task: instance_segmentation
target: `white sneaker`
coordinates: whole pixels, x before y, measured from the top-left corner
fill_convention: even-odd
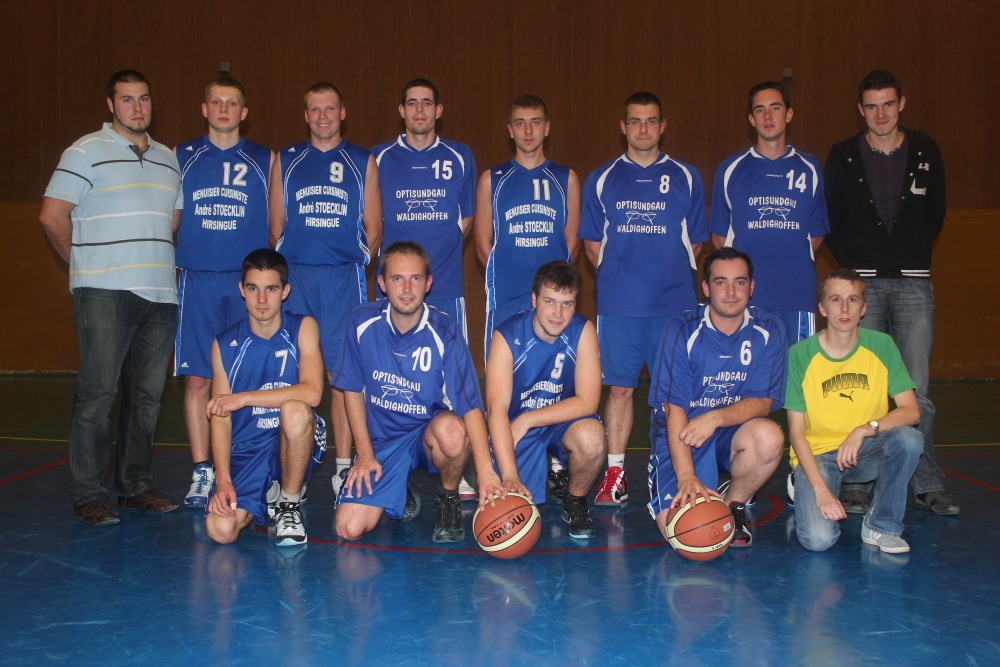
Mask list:
[[[889,553],[905,553],[910,551],[910,547],[907,542],[900,537],[881,534],[874,531],[869,528],[866,523],[863,523],[861,534],[862,541],[866,544],[877,546],[882,552]]]
[[[205,507],[208,501],[208,496],[215,479],[214,469],[210,464],[204,463],[199,463],[194,468],[192,475],[192,482],[184,501],[185,507]]]
[[[346,481],[350,470],[348,466],[332,477],[332,486],[335,496],[338,496],[341,488]]]
[[[462,500],[472,500],[477,498],[477,494],[476,489],[471,486],[465,479],[463,475],[458,488],[459,495]]]
[[[274,525],[274,520],[277,510],[277,503],[280,496],[281,489],[280,484],[277,480],[272,480],[272,484],[266,494],[267,511],[267,515],[270,521],[270,525]]]
[[[289,502],[279,502],[275,516],[276,534],[276,546],[296,546],[306,542],[306,533],[299,503]]]

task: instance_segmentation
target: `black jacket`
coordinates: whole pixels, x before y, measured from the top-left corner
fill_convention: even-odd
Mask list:
[[[856,269],[863,277],[929,277],[933,242],[942,228],[946,212],[945,175],[940,151],[935,141],[923,133],[904,129],[909,139],[908,155],[900,204],[891,236],[881,221],[875,208],[862,162],[857,135],[834,145],[828,156],[824,170],[826,199],[829,213],[830,233],[824,240],[841,267]]]

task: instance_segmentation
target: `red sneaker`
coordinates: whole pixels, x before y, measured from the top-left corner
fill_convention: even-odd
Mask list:
[[[606,474],[601,483],[595,501],[595,505],[613,506],[617,506],[628,499],[626,478],[626,474],[623,468],[614,466],[607,469]]]

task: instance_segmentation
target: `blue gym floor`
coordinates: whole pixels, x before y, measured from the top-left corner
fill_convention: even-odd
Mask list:
[[[472,503],[467,503],[466,542],[443,547],[432,542],[434,480],[420,472],[415,476],[425,509],[413,523],[388,520],[360,544],[344,545],[333,532],[332,458],[315,472],[307,503],[308,546],[297,550],[277,549],[270,534],[248,529],[234,545],[216,546],[204,534],[202,512],[182,509],[162,516],[123,511],[120,525],[94,528],[72,518],[66,448],[73,378],[0,378],[0,537],[0,665],[138,665],[195,667],[199,665],[454,665],[465,667],[504,665],[978,665],[1000,665],[997,558],[1000,554],[1000,445],[993,417],[1000,384],[940,383],[931,388],[938,407],[937,456],[948,473],[948,492],[963,506],[959,517],[941,517],[910,507],[905,522],[911,554],[887,555],[860,544],[860,516],[849,515],[840,542],[827,553],[808,553],[796,542],[791,510],[784,505],[787,462],[764,488],[755,510],[755,544],[706,563],[687,562],[664,544],[646,510],[646,409],[639,407],[627,464],[631,496],[625,508],[593,508],[598,537],[586,543],[569,538],[555,506],[542,506],[543,530],[535,549],[520,559],[504,562],[479,551],[471,535]],[[180,402],[182,383],[169,381],[153,460],[157,489],[179,499],[188,487],[190,468]]]

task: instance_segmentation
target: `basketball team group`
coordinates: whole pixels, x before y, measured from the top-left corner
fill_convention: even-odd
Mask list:
[[[433,82],[418,78],[403,86],[398,109],[406,132],[370,151],[342,140],[346,100],[334,85],[318,82],[303,95],[307,140],[274,152],[239,135],[249,110],[244,86],[226,74],[208,84],[201,107],[208,135],[170,149],[147,135],[153,109],[149,81],[135,69],[114,73],[106,88],[111,121],[67,147],[46,189],[39,218],[55,251],[68,262],[80,356],[70,433],[71,494],[77,518],[93,526],[119,523],[119,510],[169,512],[181,505],[153,489],[152,444],[167,373],[185,376],[184,411],[194,466],[184,506],[204,508],[206,533],[218,543],[231,543],[252,523],[273,528],[279,548],[308,541],[301,505],[331,436],[335,450],[335,530],[341,540],[362,540],[382,519],[413,520],[423,504],[410,478],[418,467],[436,477],[434,542],[465,540],[462,501],[489,505],[511,493],[559,504],[571,538],[588,541],[597,534],[588,504],[619,506],[637,493],[624,472],[641,369],[649,371],[648,511],[665,536],[669,510],[721,498],[733,514],[731,547],[752,546],[750,507],[782,461],[787,435],[769,414],[786,409],[791,469],[786,482],[798,539],[807,550],[824,551],[837,542],[846,513],[863,514],[860,541],[890,553],[906,552],[904,514],[911,494],[917,507],[945,516],[959,513],[935,459],[928,369],[933,339],[932,245],[945,219],[945,178],[940,150],[931,137],[899,125],[906,101],[899,78],[880,69],[860,82],[857,105],[867,129],[833,146],[825,164],[785,143],[794,108],[786,84],[766,81],[749,89],[746,109],[757,143],[720,164],[708,203],[699,172],[660,148],[666,125],[657,96],[636,92],[623,105],[620,125],[627,151],[585,178],[544,157],[550,125],[544,100],[525,94],[511,103],[507,128],[516,153],[510,161],[479,173],[468,146],[439,137],[434,125],[445,111]],[[469,233],[486,274],[485,396],[468,345],[462,247]],[[574,263],[581,249],[596,271],[597,323],[576,312],[584,282]],[[817,284],[814,253],[825,242],[840,265]],[[375,301],[370,301],[364,266],[375,261]],[[329,384],[330,413],[316,413]],[[117,507],[109,503],[108,474],[113,474]],[[116,433],[110,416],[121,386]],[[816,333],[816,312],[828,326]]]

